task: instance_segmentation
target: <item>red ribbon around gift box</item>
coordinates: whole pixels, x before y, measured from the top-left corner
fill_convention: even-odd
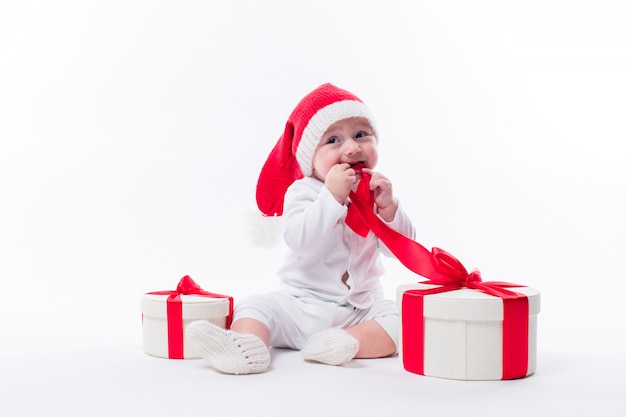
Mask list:
[[[351,202],[345,222],[358,234],[365,237],[371,230],[408,269],[429,280],[420,283],[440,285],[439,287],[423,290],[414,289],[405,292],[402,301],[403,321],[411,324],[412,328],[403,325],[403,351],[412,353],[403,355],[405,369],[424,375],[424,333],[423,296],[465,288],[471,288],[501,298],[503,302],[503,362],[502,379],[512,379],[526,376],[528,363],[528,300],[525,295],[508,290],[503,287],[521,287],[522,285],[495,281],[483,282],[478,269],[468,273],[464,266],[453,256],[440,248],[434,248],[430,251],[418,243],[391,229],[374,213],[374,196],[369,187],[370,176],[364,172],[356,191],[350,193]]]
[[[230,328],[232,322],[233,310],[233,298],[230,296],[212,293],[205,291],[189,276],[184,276],[179,282],[175,291],[160,291],[147,293],[157,295],[168,295],[167,302],[168,345],[168,356],[172,359],[184,359],[184,346],[183,342],[184,338],[183,320],[181,295],[194,295],[213,298],[229,298],[229,311],[226,323],[226,328]]]

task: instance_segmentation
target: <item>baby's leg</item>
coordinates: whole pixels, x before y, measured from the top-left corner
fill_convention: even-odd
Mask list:
[[[270,362],[270,354],[266,343],[259,337],[251,333],[242,333],[224,329],[207,321],[197,321],[189,324],[186,331],[188,337],[194,344],[203,358],[213,367],[222,372],[232,374],[247,374],[264,372],[268,367]],[[270,331],[265,327],[268,336]]]
[[[358,358],[380,358],[389,356],[396,353],[397,348],[395,343],[384,328],[376,320],[368,320],[352,327],[346,330],[348,333],[359,341],[359,349],[355,357]]]
[[[269,346],[270,342],[270,335],[269,328],[265,324],[258,320],[250,318],[242,318],[235,321],[232,325],[231,330],[239,333],[243,333],[252,334],[258,337],[263,341],[266,346]]]
[[[309,338],[301,351],[305,359],[332,365],[341,365],[355,358],[379,358],[393,355],[396,351],[396,345],[385,329],[377,322],[373,320],[369,320],[346,329],[333,328],[316,333]]]

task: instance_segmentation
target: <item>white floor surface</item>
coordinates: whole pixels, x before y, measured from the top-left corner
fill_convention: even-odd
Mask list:
[[[55,352],[37,356],[0,357],[0,389],[4,416],[180,416],[184,415],[281,416],[359,415],[364,416],[417,415],[516,416],[622,416],[626,415],[623,376],[617,369],[625,369],[624,357],[563,355],[540,351],[538,370],[534,375],[520,380],[476,382],[447,380],[416,375],[403,370],[399,357],[374,360],[356,360],[345,366],[336,367],[304,362],[297,351],[272,349],[273,365],[265,374],[241,376],[226,375],[215,372],[202,360],[171,360],[155,358],[143,354],[140,346],[119,346],[118,348]]]

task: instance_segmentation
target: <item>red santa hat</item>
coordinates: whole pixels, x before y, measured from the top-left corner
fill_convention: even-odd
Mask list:
[[[369,109],[359,98],[347,91],[328,83],[322,85],[311,92],[300,101],[291,114],[287,122],[283,133],[271,152],[261,171],[258,181],[256,194],[257,204],[262,213],[267,216],[282,216],[284,195],[288,187],[296,180],[313,174],[312,162],[314,153],[323,135],[330,126],[340,120],[353,117],[361,117],[367,119],[372,127],[376,131],[375,121]]]

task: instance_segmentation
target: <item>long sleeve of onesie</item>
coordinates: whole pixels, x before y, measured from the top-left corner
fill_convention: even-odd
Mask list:
[[[357,307],[368,307],[374,299],[382,298],[382,287],[379,279],[385,271],[378,256],[382,253],[390,255],[387,249],[371,231],[365,238],[358,235],[345,224],[346,206],[338,203],[322,182],[308,176],[296,182],[286,191],[283,216],[283,234],[286,244],[289,249],[279,275],[283,283],[315,294],[320,297],[340,303],[349,303]],[[388,224],[391,228],[413,239],[415,231],[408,217],[399,207],[394,220]],[[341,281],[347,272],[347,282]]]

